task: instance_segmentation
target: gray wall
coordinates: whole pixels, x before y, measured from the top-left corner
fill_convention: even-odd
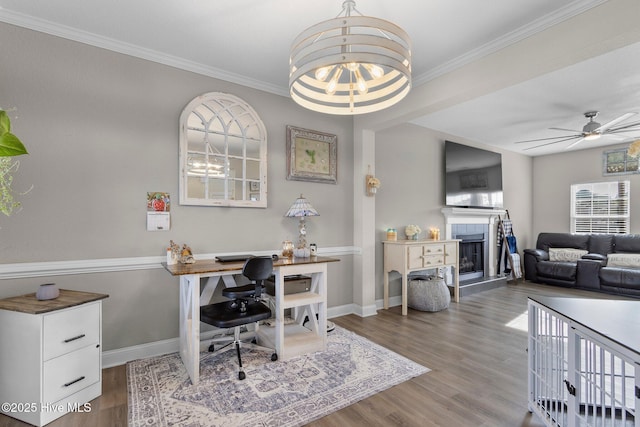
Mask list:
[[[640,225],[638,213],[640,209],[640,175],[636,174],[609,176],[603,176],[603,153],[609,150],[625,147],[629,144],[624,144],[597,148],[587,149],[554,155],[537,157],[533,161],[533,180],[534,184],[533,205],[533,217],[532,228],[535,236],[541,232],[570,232],[570,188],[571,184],[630,180],[630,207],[631,211],[630,232],[636,234],[640,234]],[[588,141],[584,141],[583,145],[588,147]]]
[[[503,171],[504,204],[512,219],[519,248],[529,247],[532,241],[531,225],[532,219],[532,189],[531,178],[533,161],[530,157],[481,145],[465,139],[432,131],[413,125],[407,124],[376,133],[376,176],[380,179],[382,184],[376,195],[376,228],[378,232],[376,239],[376,299],[382,298],[383,286],[383,246],[382,241],[386,239],[386,228],[397,228],[400,239],[406,224],[417,224],[423,229],[422,238],[426,237],[425,231],[432,227],[440,228],[442,235],[445,229],[445,220],[441,210],[444,206],[444,141],[448,140],[502,153]],[[400,295],[400,276],[396,273],[390,277],[390,296]]]
[[[0,216],[0,264],[162,256],[170,239],[190,245],[196,254],[278,250],[283,240],[297,237],[297,220],[282,217],[301,192],[310,200],[321,216],[307,220],[310,240],[322,248],[351,246],[353,222],[352,119],[312,113],[295,105],[291,99],[6,24],[0,22],[0,109],[18,108],[12,114],[14,131],[23,141],[31,154],[20,158],[21,165],[13,183],[16,191],[34,187],[20,199],[24,209],[10,217]],[[178,206],[178,120],[184,106],[197,95],[214,91],[231,93],[247,101],[259,114],[268,132],[268,209]],[[160,268],[150,270],[21,279],[0,280],[0,298],[36,291],[38,284],[54,281],[62,288],[77,289],[111,294],[104,304],[104,350],[114,349],[178,336],[178,281]],[[336,134],[338,138],[338,185],[286,181],[285,142],[286,124]],[[347,255],[329,267],[329,307],[352,303],[352,257]],[[172,229],[168,232],[146,232],[146,198],[147,191],[168,191],[173,203],[171,211]]]

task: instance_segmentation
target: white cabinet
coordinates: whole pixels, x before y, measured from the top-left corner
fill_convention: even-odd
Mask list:
[[[0,300],[0,402],[5,403],[0,410],[3,414],[41,427],[70,411],[87,410],[83,405],[101,394],[101,331],[102,301],[107,295],[61,289],[58,299],[40,302],[32,294]]]
[[[454,301],[459,303],[459,264],[459,240],[400,240],[398,241],[384,241],[384,308],[388,310],[389,290],[388,274],[392,271],[398,271],[402,276],[402,314],[406,315],[408,311],[407,306],[407,275],[412,272],[448,266],[455,268],[454,281]]]

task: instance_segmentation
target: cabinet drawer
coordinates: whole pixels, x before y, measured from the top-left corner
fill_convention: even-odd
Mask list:
[[[444,244],[442,244],[436,243],[438,244],[433,244],[425,245],[424,248],[424,255],[427,256],[434,255],[438,255],[442,257],[444,255],[445,249]]]
[[[44,345],[43,352],[45,361],[50,359],[73,351],[91,344],[96,344],[100,342],[100,303],[93,303],[80,306],[46,315],[43,320],[43,329]]]
[[[95,383],[100,380],[100,349],[97,344],[93,344],[62,356],[55,358],[44,363],[43,392],[43,402],[54,403]]]
[[[442,255],[425,255],[423,258],[423,267],[428,268],[436,267],[438,266],[442,266],[444,263],[444,255],[440,254]]]

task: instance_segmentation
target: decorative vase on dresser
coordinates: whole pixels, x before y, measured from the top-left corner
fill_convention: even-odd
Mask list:
[[[0,382],[0,413],[37,426],[42,426],[72,411],[87,411],[86,403],[101,395],[102,389],[101,338],[102,300],[109,295],[60,289],[58,298],[47,300],[38,300],[35,293],[0,300]]]

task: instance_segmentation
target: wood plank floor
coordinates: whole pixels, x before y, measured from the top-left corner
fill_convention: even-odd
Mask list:
[[[379,311],[377,316],[362,318],[352,315],[331,319],[337,324],[428,367],[432,371],[354,404],[310,424],[314,427],[379,426],[527,427],[544,426],[538,418],[527,411],[526,344],[526,331],[508,325],[516,319],[525,319],[528,295],[571,296],[586,298],[611,298],[602,294],[527,283],[518,283],[464,297],[459,304],[452,303],[448,310],[432,313],[409,310],[409,316],[401,316],[399,307]],[[69,414],[49,424],[50,427],[101,426],[110,427],[127,425],[127,394],[125,365],[103,370],[103,395],[92,402],[92,412]],[[15,427],[28,425],[0,414],[0,427]]]

